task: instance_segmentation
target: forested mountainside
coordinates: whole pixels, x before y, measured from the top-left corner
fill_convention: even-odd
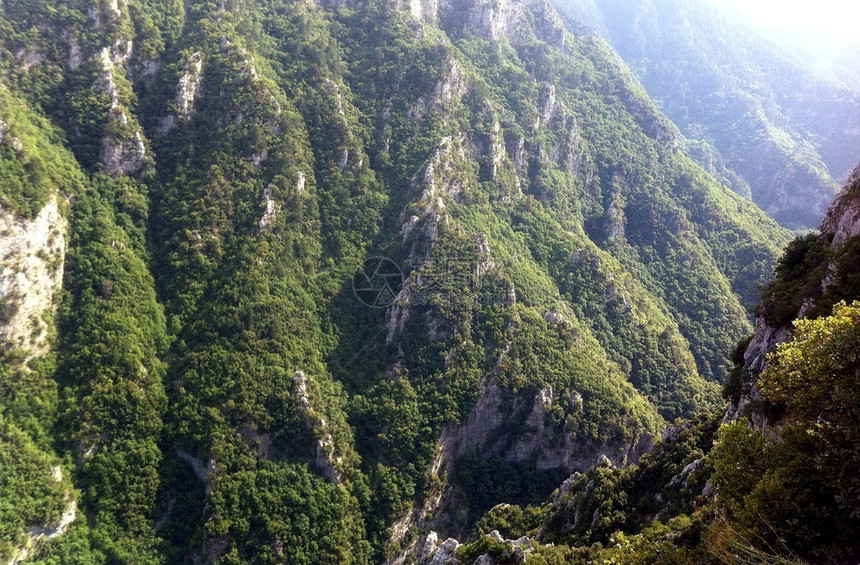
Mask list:
[[[819,233],[797,238],[788,247],[777,266],[775,279],[763,288],[755,330],[733,353],[734,368],[722,391],[730,406],[725,414],[704,415],[667,427],[653,451],[623,470],[604,462],[583,474],[573,473],[544,503],[525,506],[502,504],[495,507],[477,522],[477,536],[461,547],[453,538],[441,543],[429,537],[425,552],[444,557],[433,563],[651,563],[681,564],[738,563],[856,563],[860,550],[856,534],[860,529],[860,454],[857,449],[860,418],[857,413],[860,365],[860,165],[828,211]]]
[[[708,170],[743,196],[749,197],[785,227],[795,229],[816,227],[823,213],[857,161],[856,149],[860,144],[860,88],[856,81],[843,82],[839,75],[826,73],[732,18],[704,0],[554,0],[564,18],[593,30],[609,41],[640,78],[648,93],[688,139],[687,151]]]
[[[430,532],[466,536],[478,518],[498,502],[542,501],[566,476],[605,461],[621,468],[646,452],[667,421],[719,409],[726,354],[752,327],[746,315],[789,236],[759,209],[721,184],[681,152],[682,140],[605,43],[567,30],[544,1],[307,3],[303,1],[5,0],[0,5],[0,319],[4,344],[0,369],[0,560],[40,563],[368,563],[414,554]]]

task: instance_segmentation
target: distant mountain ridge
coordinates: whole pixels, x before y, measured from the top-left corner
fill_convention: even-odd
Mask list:
[[[555,4],[569,20],[580,22],[608,40],[640,78],[647,91],[687,138],[698,143],[690,152],[704,166],[738,192],[750,197],[783,225],[792,229],[816,227],[836,190],[843,183],[856,162],[856,147],[860,146],[860,92],[817,71],[806,62],[702,0],[557,0]],[[702,142],[718,152],[699,147]]]

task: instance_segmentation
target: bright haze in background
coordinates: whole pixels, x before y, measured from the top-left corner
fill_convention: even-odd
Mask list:
[[[708,0],[713,4],[739,14],[748,22],[770,33],[783,41],[822,53],[833,54],[844,49],[850,45],[858,45],[857,27],[860,22],[860,3],[856,0]]]

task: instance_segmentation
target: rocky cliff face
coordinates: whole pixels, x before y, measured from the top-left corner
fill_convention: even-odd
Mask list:
[[[640,456],[651,449],[654,436],[646,431],[640,431],[635,437],[625,440],[585,441],[572,435],[563,423],[553,422],[549,415],[557,394],[564,394],[572,404],[582,406],[582,395],[574,389],[554,391],[550,384],[538,389],[514,393],[500,386],[491,375],[480,383],[480,392],[475,407],[462,424],[447,426],[439,440],[438,457],[433,466],[434,474],[441,478],[457,469],[458,459],[471,452],[483,459],[500,458],[509,464],[532,468],[536,471],[554,471],[569,474],[584,471],[601,462],[620,467],[636,462]],[[425,527],[437,529],[447,535],[464,536],[467,525],[462,520],[463,497],[469,494],[450,489],[443,492],[433,508],[432,519],[423,521]]]
[[[4,346],[28,352],[30,357],[45,353],[48,348],[48,340],[53,332],[53,318],[57,303],[55,298],[61,287],[65,254],[66,221],[60,210],[60,195],[54,194],[32,221],[0,207],[0,306],[0,341]]]
[[[851,256],[844,253],[860,234],[860,165],[857,166],[827,211],[820,227],[820,239],[830,250],[826,264],[821,266],[820,279],[811,296],[804,296],[795,318],[802,318],[815,311],[817,304],[846,298],[845,289],[837,289],[836,279],[846,271],[853,272],[857,269]],[[772,423],[761,413],[744,411],[744,407],[763,398],[755,385],[756,378],[767,366],[767,356],[793,335],[791,322],[773,328],[761,317],[756,320],[755,331],[743,355],[744,363],[741,380],[741,394],[739,402],[730,404],[725,420],[733,420],[742,415],[748,416],[755,427],[764,432]],[[830,296],[835,292],[840,292],[836,297]],[[850,294],[853,289],[847,289]]]
[[[540,507],[540,516],[532,514],[528,526],[512,526],[512,517],[524,515],[521,507],[509,504],[500,504],[491,509],[482,520],[481,529],[485,532],[493,526],[505,531],[505,536],[495,529],[478,536],[445,538],[435,531],[421,537],[415,545],[414,559],[421,565],[461,564],[486,565],[505,563],[525,563],[527,555],[558,545],[585,546],[598,539],[605,544],[605,536],[629,527],[620,516],[633,511],[642,521],[668,520],[680,513],[690,512],[694,506],[692,500],[698,504],[711,495],[712,487],[707,484],[710,471],[701,447],[709,448],[720,422],[713,417],[703,414],[695,419],[667,427],[641,466],[626,470],[616,468],[606,456],[600,456],[586,472],[573,472]],[[533,505],[529,511],[535,511],[539,505]],[[465,546],[458,557],[457,550]]]
[[[490,40],[506,39],[513,45],[518,45],[535,37],[557,47],[564,47],[564,26],[555,11],[546,0],[505,0],[501,2],[487,2],[480,0],[473,4],[465,20],[464,30]]]
[[[845,242],[848,238],[860,236],[860,164],[851,174],[846,184],[840,192],[828,210],[822,223],[820,230],[823,235],[832,239],[832,245],[835,246]]]
[[[31,363],[49,353],[50,344],[56,333],[54,322],[63,278],[67,230],[67,222],[63,212],[67,202],[58,194],[53,192],[43,207],[34,218],[28,219],[0,206],[0,352],[11,355],[3,359],[3,363],[11,362],[5,370],[31,373]],[[15,548],[9,563],[15,565],[24,562],[32,550],[45,540],[62,535],[76,518],[77,505],[68,476],[64,479],[60,465],[52,465],[49,473],[64,493],[65,511],[52,522],[35,525],[29,524],[23,543]],[[42,473],[55,461],[49,455],[40,460]],[[10,385],[12,394],[18,392],[14,383],[0,382],[5,391]],[[43,476],[28,477],[35,482],[44,480]],[[10,379],[14,374],[5,373]]]
[[[569,473],[586,470],[604,457],[617,467],[636,461],[640,455],[650,449],[652,436],[647,431],[627,442],[585,443],[578,441],[565,431],[563,425],[550,423],[547,413],[556,399],[555,394],[567,394],[571,403],[581,406],[583,401],[581,394],[575,390],[553,392],[552,385],[546,385],[538,390],[515,394],[505,390],[490,378],[482,381],[476,406],[462,424],[447,426],[439,442],[444,460],[451,462],[468,452],[474,452],[484,459],[499,455],[508,463],[522,463],[533,462],[537,470],[559,469]],[[519,424],[515,433],[508,432],[513,421]]]
[[[468,534],[467,505],[462,497],[470,496],[447,484],[464,454],[473,453],[482,459],[499,457],[507,463],[532,468],[537,472],[550,470],[577,475],[598,464],[603,464],[622,467],[635,462],[651,449],[654,436],[645,430],[630,440],[602,441],[583,441],[572,436],[563,424],[551,422],[547,414],[555,399],[552,385],[547,385],[536,391],[511,392],[494,380],[491,374],[481,381],[479,395],[475,406],[463,423],[446,427],[438,441],[435,456],[430,468],[431,478],[441,487],[432,490],[422,506],[415,508],[391,528],[392,542],[403,542],[410,530],[418,529],[421,534],[412,540],[404,551],[389,561],[392,565],[406,563],[416,558],[422,563],[451,563],[454,555],[445,553],[459,542],[453,536],[462,538]],[[575,390],[562,391],[581,407],[583,397]],[[437,547],[436,543],[440,535],[449,540]]]

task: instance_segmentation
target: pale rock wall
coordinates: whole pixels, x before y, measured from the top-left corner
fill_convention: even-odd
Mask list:
[[[837,197],[833,204],[828,210],[821,225],[821,233],[827,235],[832,235],[834,246],[843,242],[848,238],[860,236],[860,165],[858,165],[850,176],[846,184]]]
[[[442,115],[450,114],[453,102],[459,102],[467,91],[467,87],[461,66],[454,60],[450,60],[449,68],[445,75],[435,86],[432,93],[419,97],[413,106],[407,112],[407,118],[412,121],[418,121],[429,112],[436,112]]]
[[[53,195],[36,217],[30,221],[0,207],[0,301],[6,314],[0,320],[0,341],[15,348],[28,351],[34,356],[45,353],[48,348],[48,339],[53,330],[49,322],[55,311],[55,298],[62,285],[66,239],[67,223],[60,210],[58,195]]]
[[[183,71],[176,85],[175,104],[178,114],[170,114],[161,118],[155,129],[156,134],[162,136],[168,134],[176,125],[178,120],[187,120],[194,111],[196,99],[202,80],[204,59],[199,51],[195,51],[189,57],[184,66]]]
[[[447,225],[450,221],[445,205],[445,198],[456,199],[461,197],[465,188],[457,173],[467,160],[462,138],[453,138],[448,136],[441,139],[434,153],[413,176],[408,191],[417,198],[401,215],[402,226],[401,231],[405,241],[411,238],[412,242],[409,254],[403,266],[403,273],[410,273],[419,269],[429,257],[437,238],[440,225]],[[410,275],[404,282],[394,304],[388,309],[387,334],[386,340],[389,344],[401,333],[412,313],[412,300],[420,282],[416,275]]]
[[[514,46],[525,43],[534,37],[561,49],[564,45],[564,26],[554,9],[544,0],[477,0],[467,15],[464,28],[469,33],[494,41],[505,39]]]
[[[313,408],[308,391],[309,381],[303,371],[296,371],[293,377],[293,392],[299,404],[299,410],[304,420],[306,427],[312,431],[317,440],[314,463],[327,480],[334,483],[340,483],[342,479],[340,470],[342,459],[336,452],[336,447],[333,437],[328,431],[326,422]]]
[[[43,540],[55,538],[65,533],[77,517],[77,501],[71,500],[68,504],[64,512],[60,517],[59,521],[53,524],[32,528],[28,531],[27,540],[24,545],[16,550],[8,564],[9,565],[19,565],[25,562],[34,548]]]
[[[512,393],[502,388],[489,377],[481,381],[479,397],[474,408],[461,425],[448,425],[439,441],[444,458],[452,462],[467,452],[472,451],[485,458],[499,454],[507,463],[525,463],[534,461],[537,470],[561,469],[570,472],[587,470],[605,456],[613,465],[623,466],[638,459],[640,455],[650,449],[652,437],[647,432],[626,445],[582,443],[573,438],[560,426],[549,424],[544,416],[546,409],[551,406],[556,393],[549,384],[531,393]],[[505,423],[525,412],[529,413],[520,431],[514,438],[502,432]],[[578,391],[563,391],[570,396],[578,396]]]
[[[194,109],[194,105],[202,78],[203,62],[203,58],[199,51],[192,53],[187,62],[182,76],[181,76],[177,85],[176,102],[179,113],[184,117],[188,117]]]
[[[24,352],[21,367],[26,370],[28,361],[48,352],[51,338],[55,332],[53,320],[62,286],[67,232],[67,223],[62,211],[61,196],[55,193],[51,195],[43,207],[33,219],[26,219],[0,206],[0,347]],[[66,492],[66,511],[52,523],[31,527],[24,545],[16,549],[8,565],[16,565],[25,561],[32,551],[41,541],[62,535],[76,518],[77,506],[72,492]],[[52,476],[58,482],[63,482],[62,469],[58,466],[52,468]],[[0,138],[4,130],[0,126]]]
[[[129,111],[123,102],[114,73],[124,66],[132,54],[132,40],[126,42],[118,41],[111,47],[103,47],[98,58],[102,69],[98,77],[97,88],[110,97],[110,106],[108,116],[111,121],[121,126],[122,134],[108,133],[103,137],[100,159],[104,166],[104,171],[111,175],[124,175],[139,171],[144,164],[147,154],[146,146],[138,123],[129,119]]]
[[[278,210],[278,204],[274,198],[273,185],[269,184],[264,190],[261,197],[261,203],[265,210],[258,223],[258,229],[264,233],[269,232],[276,219]]]
[[[455,546],[456,540],[450,539],[437,548],[438,532],[453,533],[448,531],[450,524],[454,523],[461,503],[445,485],[445,477],[454,467],[457,458],[470,451],[475,451],[482,459],[498,455],[509,463],[527,464],[534,462],[536,470],[559,469],[576,474],[600,463],[623,466],[633,462],[651,449],[653,436],[646,432],[626,444],[579,442],[568,434],[562,425],[548,425],[543,412],[553,401],[554,391],[549,384],[531,394],[527,392],[511,393],[494,383],[491,375],[482,380],[477,404],[461,425],[448,425],[443,432],[437,444],[437,454],[430,468],[430,474],[444,486],[431,492],[423,506],[412,511],[394,524],[389,531],[391,541],[401,542],[414,527],[431,535],[413,540],[402,552],[387,562],[392,565],[400,565],[417,559],[421,563],[437,563],[434,559],[445,544]],[[519,417],[523,411],[529,411],[520,433],[514,436],[504,431],[509,421]],[[582,398],[577,391],[568,391],[571,398]]]

